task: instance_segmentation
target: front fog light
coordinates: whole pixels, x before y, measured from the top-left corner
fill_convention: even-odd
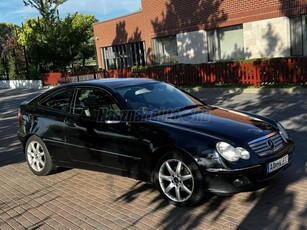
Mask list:
[[[218,152],[222,157],[231,162],[235,162],[239,160],[240,158],[246,160],[250,159],[250,155],[248,151],[241,147],[238,147],[236,148],[229,144],[225,142],[219,142],[216,144],[216,148]]]

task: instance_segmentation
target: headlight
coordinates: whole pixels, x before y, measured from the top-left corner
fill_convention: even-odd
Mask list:
[[[287,132],[283,126],[279,123],[277,123],[277,126],[279,130],[279,134],[280,133],[282,137],[285,142],[288,142],[288,138],[289,140],[290,138]]]
[[[248,151],[241,147],[238,147],[236,148],[229,144],[225,142],[219,142],[216,144],[216,148],[218,152],[222,157],[231,162],[235,162],[239,160],[240,158],[243,159],[247,160],[250,158],[250,154]]]

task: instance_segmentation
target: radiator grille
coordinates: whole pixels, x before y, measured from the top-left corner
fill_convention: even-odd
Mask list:
[[[254,140],[248,143],[249,145],[252,149],[254,151],[261,157],[268,156],[273,154],[284,146],[284,143],[282,138],[280,134],[278,133],[273,133],[268,135]]]

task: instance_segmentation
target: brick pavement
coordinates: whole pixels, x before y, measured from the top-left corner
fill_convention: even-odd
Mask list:
[[[307,229],[307,171],[306,167],[307,157],[306,151],[307,145],[307,94],[285,94],[265,92],[251,93],[243,93],[239,91],[228,92],[224,91],[193,92],[207,101],[232,108],[242,109],[270,116],[279,120],[289,128],[290,133],[296,141],[296,152],[292,166],[273,181],[270,186],[259,191],[239,194],[229,197],[210,197],[199,206],[192,208],[178,208],[167,204],[152,186],[132,179],[95,172],[77,169],[67,170],[45,177],[38,177],[31,173],[24,161],[24,157],[16,137],[17,123],[16,114],[20,101],[26,97],[35,95],[34,91],[18,90],[0,90],[0,229],[131,229],[297,229],[302,230]]]

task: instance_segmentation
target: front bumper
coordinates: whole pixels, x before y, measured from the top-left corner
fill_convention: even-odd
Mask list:
[[[281,154],[277,154],[274,158],[271,158],[261,163],[261,164],[239,169],[223,169],[207,168],[204,173],[205,181],[207,186],[207,190],[212,193],[219,195],[229,195],[241,192],[252,191],[257,190],[264,187],[268,185],[269,181],[291,165],[292,163],[292,157],[294,149],[294,145],[291,145],[287,150],[282,152]],[[289,156],[287,164],[273,172],[267,174],[267,164],[273,161],[281,158],[286,155]]]

